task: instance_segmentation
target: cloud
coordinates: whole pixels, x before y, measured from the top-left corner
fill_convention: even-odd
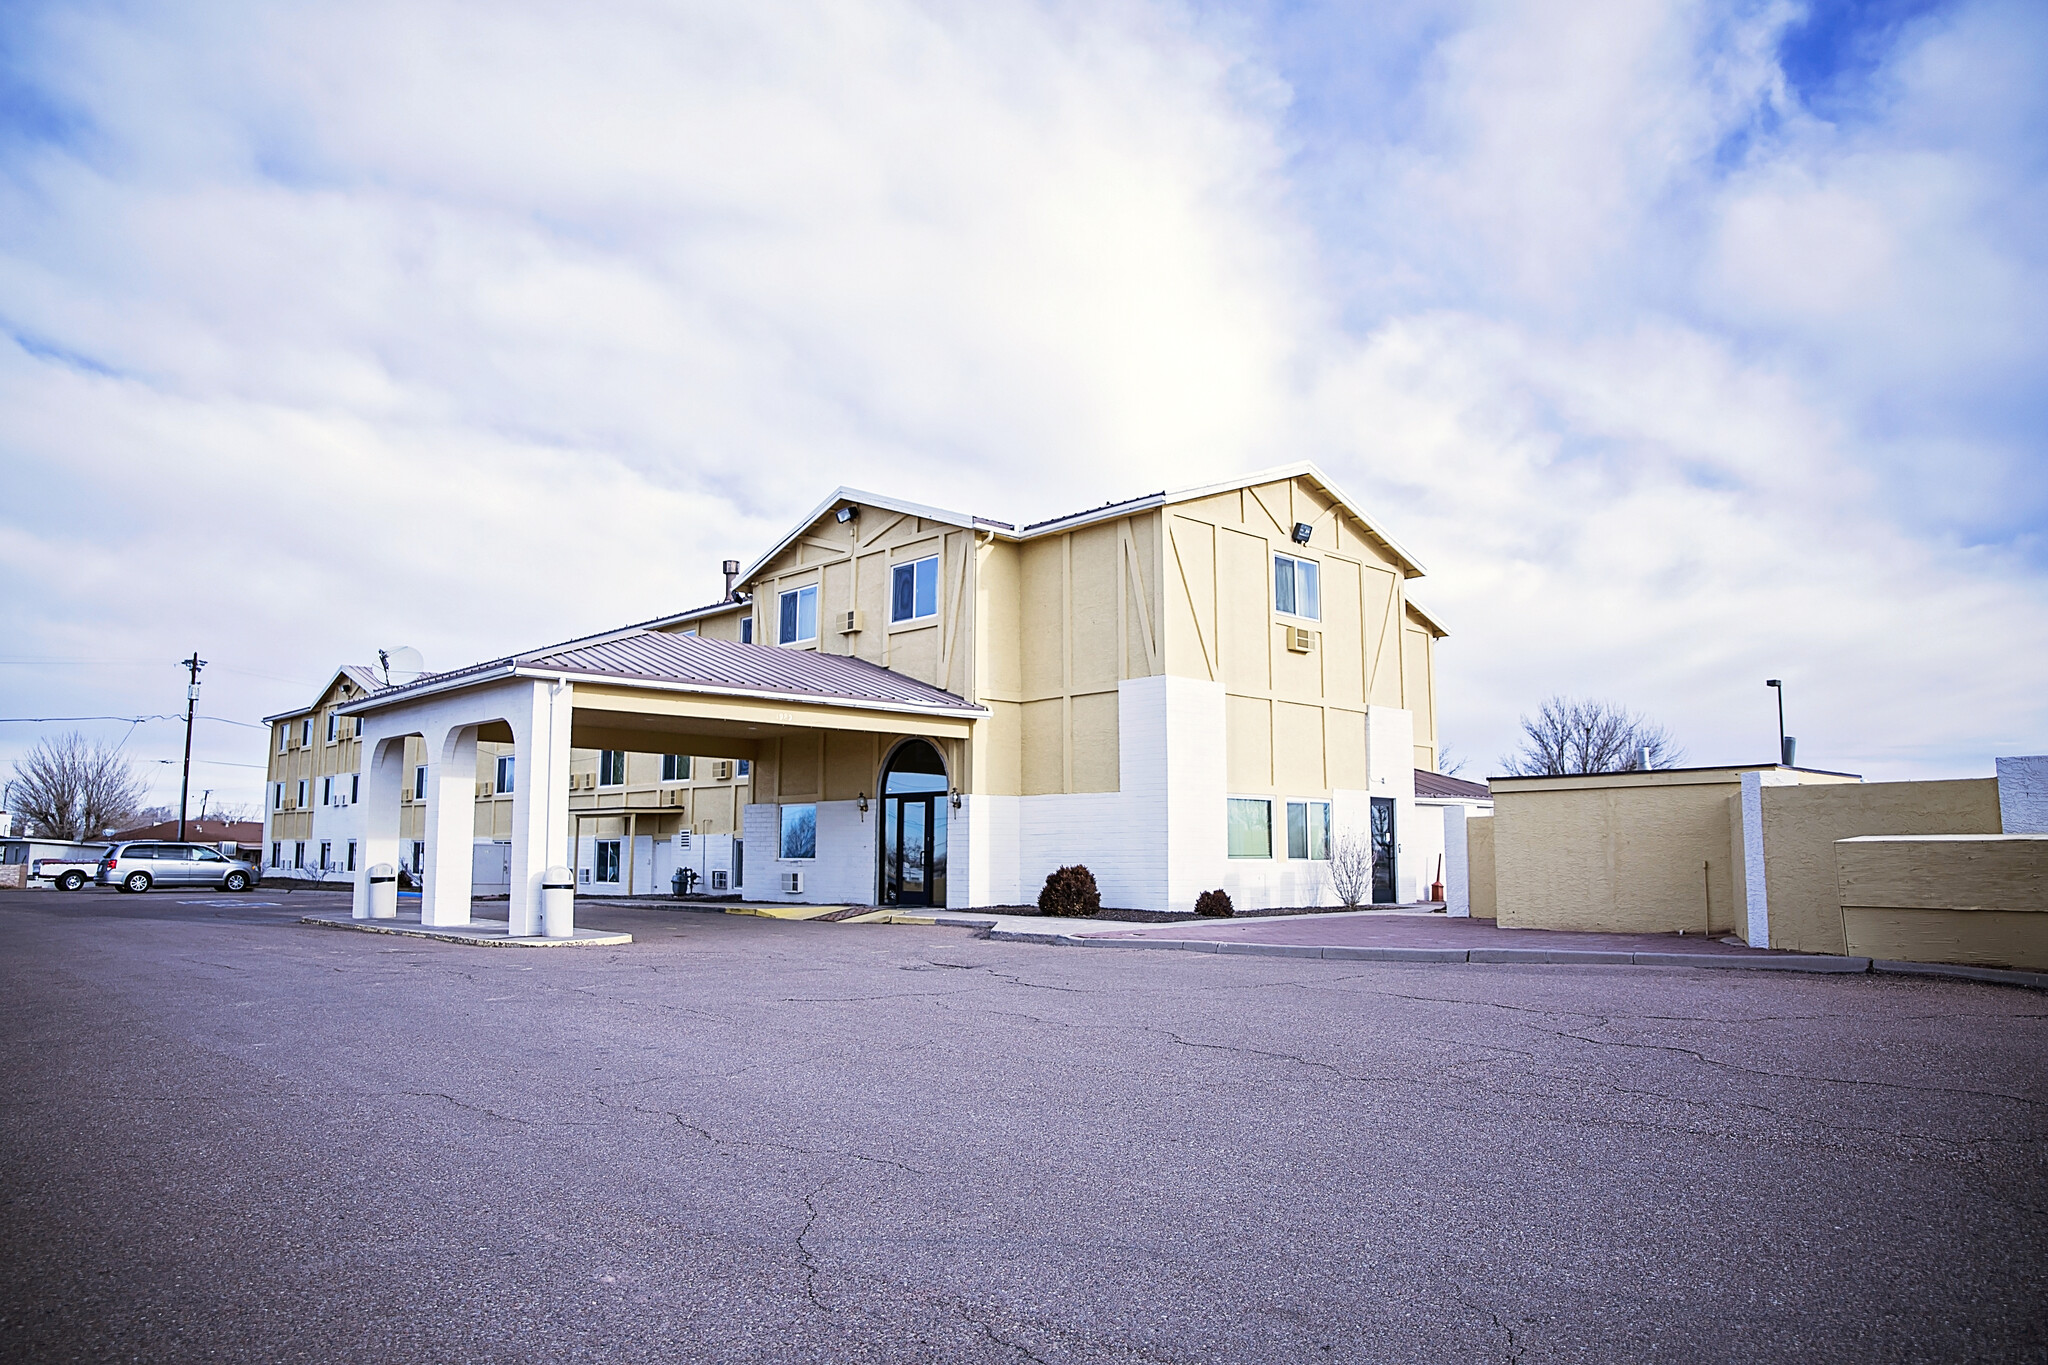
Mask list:
[[[1968,771],[2043,738],[2039,449],[2039,26],[2023,6],[1961,5],[1901,21],[1860,45],[1821,113],[1785,81],[1778,51],[1794,7],[1403,5],[1364,21],[1345,7],[853,3],[616,6],[597,11],[420,0],[403,5],[18,8],[0,153],[0,433],[10,499],[0,527],[10,658],[155,660],[97,669],[0,668],[14,707],[130,714],[174,709],[174,659],[197,644],[219,663],[207,704],[246,719],[299,702],[331,665],[407,642],[444,666],[709,600],[721,558],[750,556],[842,481],[1021,521],[1308,453],[1325,462],[1433,566],[1418,592],[1458,630],[1443,656],[1448,736],[1488,761],[1549,690],[1595,691],[1656,712],[1700,760],[1755,758],[1773,733],[1760,678],[1785,675],[1814,760],[1888,773]],[[209,759],[261,763],[223,738]]]

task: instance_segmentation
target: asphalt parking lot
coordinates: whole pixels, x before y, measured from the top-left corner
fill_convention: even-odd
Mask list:
[[[35,1361],[767,1361],[2048,1360],[2048,996],[1962,981],[1658,968],[1350,963],[1003,944],[936,927],[804,925],[697,913],[579,906],[580,921],[634,933],[629,948],[471,948],[298,926],[312,895],[0,893],[6,1189],[0,1356]]]

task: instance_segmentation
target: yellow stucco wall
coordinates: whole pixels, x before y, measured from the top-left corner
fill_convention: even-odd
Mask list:
[[[1824,953],[1848,952],[1837,882],[1836,841],[1865,835],[1996,834],[2001,830],[1996,780],[1988,779],[1763,787],[1761,793],[1770,947]]]
[[[263,803],[274,841],[292,841],[312,838],[312,809],[320,803],[322,777],[342,779],[358,771],[360,750],[354,718],[333,716],[336,707],[363,695],[348,679],[337,676],[310,709],[272,723]],[[284,809],[274,809],[274,790],[277,782],[285,783]],[[307,782],[307,800],[302,806],[298,801],[297,784],[302,779]],[[331,718],[337,738],[330,743],[327,738]]]
[[[1951,836],[1851,838],[1834,843],[1838,899],[1847,951],[1879,959],[1952,963],[2037,970],[2048,969],[2048,836],[2032,835]]]
[[[1474,814],[1468,816],[1466,823],[1470,882],[1470,913],[1472,918],[1497,920],[1497,869],[1493,816]]]
[[[1640,933],[1727,933],[1737,922],[1731,853],[1730,797],[1739,791],[1740,769],[1493,780],[1496,896],[1500,926]]]
[[[1222,682],[1226,693],[1228,785],[1232,792],[1294,794],[1366,786],[1365,712],[1368,705],[1402,706],[1416,713],[1416,760],[1435,763],[1434,685],[1430,627],[1406,613],[1400,556],[1304,477],[1169,504],[1159,514],[1164,607],[1161,616],[1163,669],[1173,675]],[[1275,554],[1312,560],[1320,566],[1321,620],[1283,615],[1276,610],[1273,579]],[[1312,631],[1315,647],[1305,654],[1288,648],[1290,626]],[[1314,528],[1308,546],[1295,545],[1290,534],[1298,521]]]

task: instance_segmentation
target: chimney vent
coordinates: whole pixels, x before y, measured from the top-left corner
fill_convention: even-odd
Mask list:
[[[729,560],[723,561],[722,570],[725,580],[725,601],[730,602],[736,600],[735,593],[736,582],[742,566],[738,560]]]

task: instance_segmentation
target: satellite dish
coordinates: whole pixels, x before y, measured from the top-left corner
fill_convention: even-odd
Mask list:
[[[410,646],[404,646],[390,650],[378,650],[378,658],[383,670],[386,685],[401,685],[415,680],[425,672],[423,656],[417,649]]]

